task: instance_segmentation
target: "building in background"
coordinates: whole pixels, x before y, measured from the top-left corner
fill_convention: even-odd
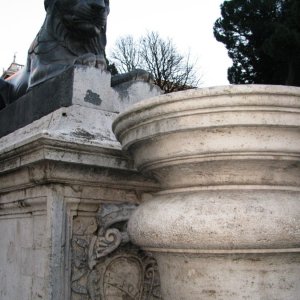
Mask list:
[[[16,55],[14,55],[14,57],[13,61],[7,70],[3,70],[3,74],[1,76],[2,79],[6,79],[13,75],[19,71],[23,68],[24,68],[24,65],[23,65],[16,63]]]

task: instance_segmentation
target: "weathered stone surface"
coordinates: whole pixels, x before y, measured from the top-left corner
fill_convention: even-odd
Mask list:
[[[33,218],[28,215],[20,215],[14,218],[10,215],[9,217],[0,216],[0,234],[1,238],[0,247],[0,259],[1,265],[0,274],[1,280],[0,295],[1,299],[39,299],[32,297],[31,291],[32,285],[35,285],[37,280],[41,278],[45,281],[44,271],[46,271],[47,253],[42,253],[44,249],[36,249],[33,237]],[[45,292],[44,288],[39,291],[42,296]],[[45,239],[42,236],[41,242]],[[0,215],[1,213],[3,209],[0,209]]]
[[[204,254],[200,255],[194,254],[185,255],[157,253],[155,256],[158,261],[164,295],[164,299],[180,300],[183,299],[196,300],[203,299],[207,300],[216,299],[251,299],[260,300],[264,299],[280,300],[285,299],[292,300],[297,299],[300,292],[299,280],[300,264],[300,258],[299,253],[255,254]],[[180,288],[176,288],[179,281],[181,284]]]
[[[100,207],[98,212],[94,218],[88,218],[84,216],[78,216],[74,219],[73,226],[72,249],[72,275],[71,284],[72,294],[71,299],[109,299],[114,300],[127,298],[134,299],[161,299],[160,292],[160,281],[156,262],[154,258],[148,254],[141,251],[130,243],[126,228],[127,222],[131,214],[136,209],[134,205],[124,204],[120,205],[105,204]]]
[[[300,211],[299,207],[300,191],[300,88],[290,87],[245,85],[194,90],[166,95],[139,103],[118,117],[114,124],[114,130],[124,149],[130,151],[139,170],[156,178],[161,184],[163,190],[144,201],[133,214],[129,222],[129,233],[133,242],[156,255],[161,273],[163,299],[177,300],[216,299],[297,299],[299,295],[300,261]]]
[[[135,93],[133,98],[128,97],[122,105],[118,101],[118,93],[105,86],[110,80],[110,75],[93,69],[74,69],[73,74],[73,89],[67,107],[61,107],[31,123],[5,136],[0,139],[0,300],[47,299],[47,300],[68,299],[98,299],[86,294],[72,294],[72,275],[79,275],[72,272],[74,262],[71,251],[72,247],[73,235],[81,232],[77,225],[77,220],[85,220],[88,225],[94,220],[101,220],[98,215],[99,207],[105,204],[121,205],[125,203],[129,206],[139,204],[143,193],[155,191],[160,187],[155,181],[143,178],[134,167],[133,161],[121,152],[120,146],[111,130],[111,125],[117,114],[112,105],[120,108],[131,101],[139,101]],[[143,282],[147,264],[142,259],[138,247],[124,248],[122,244],[107,256],[97,260],[95,268],[89,269],[93,276],[103,269],[95,270],[96,266],[105,266],[104,278],[112,271],[116,279],[126,277],[123,269],[135,270],[134,275],[127,278],[127,285],[131,291],[131,282],[135,287],[137,278]],[[135,288],[139,295],[148,292],[154,294],[160,287],[147,288],[146,284]],[[114,295],[124,296],[118,287],[113,287],[111,296],[107,291],[103,292],[114,300]],[[147,88],[147,83],[132,83],[132,88],[138,91],[142,85]],[[109,284],[98,283],[95,288],[108,289]],[[97,89],[97,78],[105,84]],[[99,102],[96,92],[103,101]],[[105,238],[110,239],[109,233]],[[89,80],[89,76],[96,77]],[[140,270],[137,266],[144,266]],[[122,272],[118,274],[119,267]],[[93,232],[98,240],[97,234]]]
[[[17,101],[11,104],[0,111],[0,137],[2,137],[46,115],[60,107],[69,106],[72,104],[72,88],[71,88],[73,79],[72,76],[73,70],[71,69],[59,76],[46,82],[42,85],[37,86]]]
[[[4,109],[0,111],[0,138],[43,117],[63,107],[68,107],[77,105],[81,108],[90,108],[94,110],[102,110],[104,115],[105,112],[113,114],[124,110],[129,105],[137,102],[143,99],[161,94],[160,89],[150,83],[137,80],[121,84],[114,89],[110,87],[111,77],[110,73],[99,69],[88,67],[74,67],[67,70],[58,76],[32,88],[28,93]],[[83,115],[75,119],[82,122],[82,119],[88,117]]]
[[[9,160],[23,162],[19,164],[5,164],[5,169],[0,174],[0,227],[1,245],[0,249],[1,279],[0,285],[1,299],[5,300],[16,299],[77,299],[71,297],[71,279],[72,261],[70,241],[74,232],[78,233],[83,226],[77,226],[77,220],[84,218],[89,225],[96,216],[101,203],[129,203],[136,204],[140,202],[140,194],[157,189],[155,182],[143,179],[130,165],[124,157],[118,157],[113,149],[109,156],[109,149],[96,151],[83,146],[67,147],[64,155],[52,155],[62,146],[50,140],[50,145],[44,138],[2,154],[2,161]],[[80,159],[88,150],[92,150],[92,158]],[[73,155],[70,161],[67,152],[77,151],[77,162]],[[122,248],[122,256],[130,255],[127,250]],[[106,155],[108,160],[107,164],[100,165]],[[99,159],[98,164],[92,165],[97,155]],[[114,264],[117,269],[119,261],[115,260]],[[117,160],[125,163],[117,164]]]

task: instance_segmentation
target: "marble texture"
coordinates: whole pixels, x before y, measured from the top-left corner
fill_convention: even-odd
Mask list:
[[[112,132],[111,125],[120,110],[128,104],[157,94],[159,90],[148,83],[139,81],[128,83],[130,91],[121,97],[110,86],[110,74],[89,68],[74,70],[72,103],[66,107],[61,107],[33,122],[5,136],[0,138],[0,300],[28,300],[45,299],[50,300],[73,299],[87,300],[92,299],[87,292],[87,287],[81,282],[82,268],[76,264],[80,255],[82,260],[86,261],[89,251],[82,238],[79,243],[79,251],[72,253],[72,246],[77,240],[76,235],[83,236],[89,246],[91,238],[98,240],[97,248],[101,241],[111,242],[109,233],[119,230],[106,227],[104,233],[97,238],[96,233],[99,225],[93,225],[96,217],[102,222],[99,211],[113,203],[117,207],[134,207],[140,202],[142,193],[157,191],[159,187],[155,180],[144,178],[135,168],[132,160],[121,151],[121,147]],[[141,269],[135,269],[131,261],[139,263],[142,251],[137,257],[138,248],[134,247],[127,253],[122,244],[119,249],[119,257],[109,256],[114,267],[107,266],[108,270],[114,270],[116,282],[123,273],[118,274],[118,264],[137,271],[126,281],[130,290],[130,280],[145,278],[149,262],[143,262]],[[84,266],[85,274],[95,274],[95,268],[100,269],[104,262],[98,258],[91,267]],[[134,283],[136,287],[135,292],[140,294],[152,291],[153,286],[147,282],[143,285]],[[112,291],[123,297],[123,292],[117,287]],[[106,251],[103,259],[107,265],[111,261],[105,256],[111,253]],[[78,282],[83,285],[78,291],[75,286]],[[155,266],[155,260],[151,257],[151,267]],[[141,286],[145,289],[149,287],[149,291],[138,290]],[[80,226],[75,226],[80,220],[84,220]],[[96,101],[100,92],[101,103]],[[130,241],[124,237],[124,244]],[[112,219],[118,216],[111,214]],[[157,274],[154,280],[159,281]]]
[[[162,293],[165,300],[228,299],[297,299],[299,295],[300,257],[300,88],[279,86],[243,85],[194,90],[164,95],[141,102],[119,116],[114,123],[114,132],[125,150],[131,153],[137,168],[144,174],[157,179],[163,190],[146,199],[129,220],[129,233],[133,242],[154,254],[157,259],[161,275]]]

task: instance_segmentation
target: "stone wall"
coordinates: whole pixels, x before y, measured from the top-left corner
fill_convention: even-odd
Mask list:
[[[145,179],[135,168],[132,159],[122,153],[120,145],[111,130],[111,125],[118,112],[129,104],[140,100],[146,96],[157,95],[161,92],[150,83],[139,81],[119,85],[115,90],[110,87],[110,74],[98,70],[86,68],[72,70],[61,76],[69,76],[67,81],[57,82],[61,91],[65,88],[68,92],[60,94],[63,98],[53,104],[58,106],[26,124],[17,123],[15,130],[0,138],[0,300],[51,299],[55,300],[68,299],[119,299],[130,297],[141,299],[160,299],[159,278],[156,263],[153,257],[131,244],[127,235],[126,224],[133,209],[141,202],[141,194],[158,190],[159,186],[154,179]],[[50,101],[54,99],[41,97],[42,86],[0,112],[1,124],[9,124],[10,132],[13,127],[11,123],[17,116],[10,120],[9,113],[28,114],[29,119],[39,113],[44,101]],[[35,95],[36,106],[23,106]],[[46,82],[46,93],[52,95],[56,92],[47,89],[56,87]]]
[[[8,216],[2,216],[0,220],[0,234],[1,238],[0,257],[1,264],[0,295],[0,299],[45,299],[45,287],[47,272],[49,239],[44,235],[46,231],[46,222],[45,213],[36,211],[32,214],[24,213],[16,214],[11,214]],[[34,201],[34,198],[25,200],[29,202]]]

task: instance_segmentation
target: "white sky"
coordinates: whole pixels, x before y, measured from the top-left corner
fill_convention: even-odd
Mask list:
[[[162,37],[171,37],[181,53],[191,52],[192,58],[197,59],[197,65],[199,73],[203,74],[203,86],[211,86],[228,84],[227,77],[227,68],[231,65],[231,61],[223,44],[217,42],[213,35],[213,24],[220,15],[220,5],[223,0],[129,0],[111,0],[111,12],[109,16],[107,37],[108,43],[106,48],[108,56],[117,38],[128,34],[138,37],[147,31],[158,31]],[[15,52],[17,55],[17,62],[26,63],[27,50],[42,24],[45,14],[42,0],[0,0],[0,74],[2,69],[8,67],[12,61]]]

